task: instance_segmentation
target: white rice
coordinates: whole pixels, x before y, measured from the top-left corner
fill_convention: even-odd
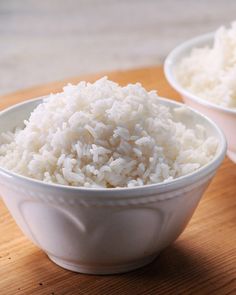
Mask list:
[[[232,108],[236,108],[236,22],[234,22],[229,29],[222,27],[217,30],[214,37],[214,43],[212,47],[194,48],[188,56],[184,57],[176,67],[175,72],[177,78],[183,87],[202,98],[223,106]]]
[[[211,137],[207,138],[206,132],[202,126],[197,125],[195,129],[188,129],[183,123],[175,121],[175,113],[179,113],[179,107],[174,113],[167,107],[158,102],[156,91],[147,92],[139,83],[122,87],[104,77],[93,84],[81,82],[77,85],[69,85],[64,88],[64,92],[48,96],[31,114],[29,120],[24,122],[24,129],[2,134],[0,140],[0,166],[20,174],[50,183],[58,183],[64,185],[92,187],[130,187],[163,182],[191,173],[207,163],[214,157],[217,147],[217,140]]]

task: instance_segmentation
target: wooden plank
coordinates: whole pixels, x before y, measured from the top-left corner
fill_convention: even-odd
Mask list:
[[[24,237],[16,225],[2,202],[0,203],[0,294],[8,295],[17,294],[29,295],[36,294],[42,295],[51,294],[59,295],[64,294],[100,294],[104,295],[123,294],[141,294],[145,295],[158,294],[236,294],[236,197],[236,166],[226,158],[223,164],[206,193],[186,230],[175,243],[162,252],[160,256],[151,264],[143,268],[126,274],[109,276],[93,276],[78,274],[62,269],[51,262],[45,254]],[[165,79],[161,68],[155,67],[122,72],[108,73],[108,77],[122,84],[140,81],[147,89],[158,89],[158,95],[179,99],[178,95],[169,87]],[[69,81],[75,83],[82,79],[92,81],[105,74],[99,74],[76,78],[32,88],[8,95],[0,99],[0,109],[26,99],[43,95],[60,90],[63,85]]]

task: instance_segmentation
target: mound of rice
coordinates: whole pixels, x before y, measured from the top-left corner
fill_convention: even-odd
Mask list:
[[[26,176],[47,182],[75,186],[112,188],[113,187],[130,187],[163,182],[193,172],[210,161],[214,157],[217,147],[217,139],[207,138],[203,126],[196,126],[196,130],[188,129],[182,122],[176,122],[169,108],[161,104],[155,91],[148,92],[139,84],[129,84],[124,88],[104,77],[93,84],[82,82],[75,86],[69,85],[64,88],[64,92],[48,96],[31,114],[29,120],[24,122],[25,126],[23,130],[17,130],[13,133],[8,132],[1,135],[0,156],[0,166]]]
[[[183,87],[187,89],[194,94],[212,102],[227,107],[236,108],[236,22],[234,22],[228,30],[224,27],[222,27],[216,31],[214,38],[214,43],[212,47],[194,48],[191,52],[189,56],[183,58],[176,67],[175,71],[176,77]]]

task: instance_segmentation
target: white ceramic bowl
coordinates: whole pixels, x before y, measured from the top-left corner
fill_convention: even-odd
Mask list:
[[[6,205],[10,211],[16,222],[28,238],[45,251],[49,258],[57,264],[67,269],[83,273],[102,274],[108,274],[128,271],[144,265],[152,261],[162,249],[166,247],[178,237],[188,223],[201,197],[222,161],[225,155],[226,143],[224,136],[216,124],[197,112],[191,110],[191,120],[187,117],[182,120],[192,126],[199,122],[205,126],[208,134],[216,137],[219,141],[219,146],[215,158],[206,166],[193,173],[170,182],[133,188],[105,189],[80,188],[49,184],[15,174],[0,168],[0,192]],[[28,118],[30,113],[42,99],[38,99],[19,104],[0,113],[0,132],[12,129],[22,124],[23,119]],[[160,102],[172,108],[180,105],[176,102],[160,99]]]
[[[227,153],[230,159],[236,163],[236,134],[235,130],[236,122],[236,109],[232,109],[215,104],[189,92],[187,89],[183,88],[176,78],[174,74],[174,69],[177,63],[184,57],[189,54],[192,49],[196,47],[202,47],[208,45],[213,45],[214,33],[209,34],[203,35],[189,40],[183,43],[179,46],[174,49],[168,56],[165,61],[164,67],[165,75],[169,83],[182,97],[185,103],[190,106],[204,114],[215,121],[222,129],[225,133],[228,144],[228,148]]]

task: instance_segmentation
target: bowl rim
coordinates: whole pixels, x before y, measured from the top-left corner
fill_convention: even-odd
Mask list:
[[[191,50],[200,46],[197,46],[203,42],[212,41],[214,40],[215,32],[210,32],[212,33],[203,34],[187,40],[176,47],[168,54],[164,62],[164,73],[167,80],[172,87],[178,92],[182,95],[187,97],[196,102],[206,107],[216,109],[214,110],[221,111],[226,112],[226,113],[236,115],[236,108],[230,108],[216,104],[205,99],[191,92],[182,86],[181,85],[176,78],[173,72],[173,68],[175,67],[176,63],[179,59],[180,55],[187,50]]]
[[[70,191],[71,192],[90,193],[85,197],[91,197],[98,195],[109,198],[112,192],[113,197],[121,197],[120,193],[127,193],[126,197],[143,197],[145,192],[148,190],[154,191],[160,193],[165,192],[169,192],[188,186],[201,180],[211,173],[215,172],[222,162],[225,156],[227,148],[227,142],[224,134],[214,121],[213,121],[203,114],[196,110],[180,102],[159,96],[158,98],[160,101],[164,101],[177,107],[185,107],[198,116],[202,117],[207,123],[213,127],[216,132],[219,143],[218,151],[215,157],[209,162],[195,171],[186,175],[174,179],[170,181],[145,185],[141,186],[133,187],[102,188],[82,187],[63,185],[55,183],[49,183],[39,180],[18,174],[4,168],[0,167],[0,177],[6,178],[12,181],[17,180],[18,183],[24,183],[28,185],[33,185],[42,188],[60,190],[66,192]],[[24,101],[5,109],[0,112],[0,117],[4,114],[18,108],[19,107],[26,104],[39,101],[48,96],[42,96]]]

